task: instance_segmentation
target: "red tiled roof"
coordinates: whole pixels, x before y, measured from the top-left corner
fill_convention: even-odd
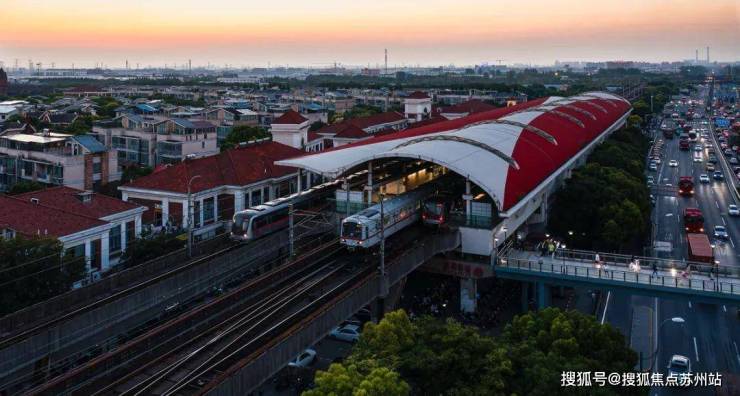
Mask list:
[[[472,114],[490,110],[496,109],[497,107],[476,99],[472,99],[455,105],[440,108],[438,113],[448,113],[461,114],[463,113]]]
[[[410,99],[426,99],[430,98],[426,93],[419,91],[415,91],[405,98]]]
[[[291,109],[286,112],[279,117],[272,121],[272,124],[301,124],[309,120],[297,112]]]
[[[32,198],[38,199],[40,204],[67,212],[79,215],[93,217],[98,219],[140,207],[140,205],[97,193],[91,193],[91,198],[90,202],[84,203],[79,199],[79,194],[84,191],[64,186],[59,186],[17,195],[13,197],[30,202]]]
[[[0,196],[0,222],[22,235],[29,237],[39,235],[53,237],[60,237],[73,234],[84,230],[107,224],[107,223],[93,217],[76,214],[48,206],[42,203],[38,204],[31,203],[30,200],[7,196]]]
[[[309,143],[318,139],[322,139],[323,137],[316,132],[314,131],[309,131],[307,134],[307,139]]]
[[[197,175],[202,176],[191,183],[191,191],[196,192],[206,190],[225,185],[243,186],[266,179],[280,177],[297,171],[293,168],[274,165],[275,161],[299,156],[305,152],[298,149],[279,143],[270,141],[249,146],[230,149],[215,155],[196,159],[188,160],[135,180],[124,187],[183,193],[187,193],[187,184],[191,177]]]
[[[367,138],[373,135],[369,134],[362,129],[354,125],[349,124],[344,126],[339,132],[334,135],[335,138],[354,139],[358,139]]]
[[[358,128],[362,130],[384,124],[397,122],[405,120],[405,117],[400,113],[392,111],[393,112],[388,112],[380,113],[369,116],[350,119],[337,123],[325,126],[318,130],[317,133],[335,135],[341,133],[350,127]],[[356,131],[351,133],[356,134]]]
[[[384,141],[411,137],[420,136],[433,133],[457,129],[465,125],[475,122],[497,119],[513,112],[537,106],[545,102],[548,98],[544,97],[518,104],[513,106],[505,107],[483,112],[452,120],[444,120],[427,123],[419,127],[415,124],[411,127],[401,131],[396,134],[389,134],[381,136],[373,136],[373,138],[351,143],[340,147],[336,147],[324,151],[331,151],[345,149],[352,147],[376,143]],[[299,156],[309,155],[313,153],[303,153]]]

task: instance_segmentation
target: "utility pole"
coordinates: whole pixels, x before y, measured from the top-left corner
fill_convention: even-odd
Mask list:
[[[289,206],[289,256],[291,260],[295,254],[294,245],[294,207],[292,203],[290,203]]]
[[[384,201],[384,194],[379,194],[380,204],[380,263],[379,268],[380,282],[380,286],[377,309],[378,322],[383,318],[385,309],[384,302],[388,294],[388,284],[385,266],[385,241],[384,226],[385,222]]]

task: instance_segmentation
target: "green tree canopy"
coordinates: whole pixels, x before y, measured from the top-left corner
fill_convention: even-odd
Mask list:
[[[332,364],[327,371],[317,371],[315,379],[316,388],[303,392],[303,396],[324,396],[328,395],[337,396],[404,396],[409,394],[410,388],[408,384],[400,378],[398,373],[388,368],[379,366],[370,360],[357,364]]]
[[[69,290],[73,283],[81,279],[85,270],[85,262],[84,257],[74,257],[70,255],[63,255],[63,248],[61,243],[54,239],[44,238],[26,238],[18,236],[12,239],[0,239],[0,316],[7,314],[65,292]]]
[[[602,395],[643,394],[645,389],[579,388],[561,388],[561,372],[566,371],[588,371],[625,372],[632,370],[637,361],[637,355],[626,346],[623,336],[609,325],[601,325],[592,316],[551,308],[517,317],[506,327],[502,336],[495,338],[481,335],[476,328],[463,325],[451,319],[443,321],[425,316],[412,322],[403,311],[390,312],[378,325],[367,324],[359,341],[344,364],[333,364],[327,372],[319,371],[316,375],[317,388],[303,395],[356,395],[360,388],[361,378],[379,367],[386,368],[387,383],[398,386],[399,382],[408,382],[414,394],[431,395]],[[387,385],[386,389],[399,389]]]
[[[33,191],[37,191],[43,189],[44,189],[44,185],[40,183],[32,181],[20,181],[15,183],[8,192],[8,195],[15,195]]]
[[[241,126],[235,126],[229,133],[221,145],[222,150],[237,147],[239,143],[262,138],[269,137],[270,135],[265,129],[260,127],[240,125]]]

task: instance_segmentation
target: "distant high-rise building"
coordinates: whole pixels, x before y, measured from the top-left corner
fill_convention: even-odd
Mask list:
[[[0,69],[0,96],[4,96],[7,95],[8,89],[8,80],[6,72],[1,68]]]

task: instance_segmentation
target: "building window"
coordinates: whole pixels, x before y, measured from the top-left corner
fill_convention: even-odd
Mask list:
[[[93,168],[92,166],[93,171],[93,174],[96,174],[101,173],[101,163],[93,163]]]
[[[262,203],[262,190],[260,189],[261,190],[256,190],[252,191],[251,196],[251,201],[249,205],[251,207],[256,206]]]
[[[117,252],[121,250],[121,225],[117,225],[117,226],[111,229],[109,233],[109,248],[110,252]]]
[[[208,198],[210,199],[205,199],[203,202],[204,218],[204,222],[209,222],[214,220],[213,212],[214,210],[214,199],[216,198]]]

